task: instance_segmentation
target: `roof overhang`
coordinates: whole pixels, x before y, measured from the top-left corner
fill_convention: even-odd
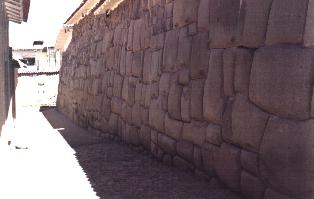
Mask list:
[[[26,22],[28,18],[29,9],[30,5],[30,0],[4,0],[6,15],[7,13],[8,20],[13,22],[18,23]]]
[[[72,14],[66,21],[64,24],[69,25],[77,24],[80,20],[90,13],[94,7],[98,4],[99,0],[84,0],[81,4]]]
[[[103,2],[102,5],[99,6],[94,12],[95,15],[98,15],[106,13],[108,11],[113,10],[118,7],[119,4],[125,0],[107,0]]]

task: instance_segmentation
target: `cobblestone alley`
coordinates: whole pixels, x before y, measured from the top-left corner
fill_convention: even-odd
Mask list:
[[[81,198],[85,199],[102,198],[199,198],[222,199],[234,199],[241,198],[220,187],[214,180],[209,183],[203,179],[188,172],[180,171],[172,167],[159,162],[147,153],[132,148],[121,143],[100,137],[76,126],[64,116],[54,109],[47,110],[42,113],[32,109],[26,109],[21,112],[19,123],[19,133],[14,142],[28,148],[26,149],[19,149],[1,150],[5,161],[0,164],[1,177],[0,182],[1,189],[0,198],[10,199],[14,198],[56,198],[63,199]],[[26,118],[31,118],[37,125],[30,126]],[[66,143],[62,136],[66,139]]]

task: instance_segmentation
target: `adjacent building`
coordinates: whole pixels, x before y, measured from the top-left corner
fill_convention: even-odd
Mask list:
[[[27,22],[30,4],[30,0],[0,0],[0,142],[1,144],[8,141],[6,138],[7,135],[14,126],[14,118],[16,117],[15,102],[15,92],[17,72],[16,68],[13,67],[12,62],[12,50],[9,46],[9,21],[17,23]]]

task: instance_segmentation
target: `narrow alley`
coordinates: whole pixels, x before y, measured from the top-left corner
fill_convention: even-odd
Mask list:
[[[78,127],[55,109],[49,109],[42,112],[29,108],[21,111],[19,122],[19,140],[13,140],[26,148],[18,149],[2,150],[0,155],[6,159],[0,165],[0,183],[1,189],[0,198],[10,199],[21,198],[61,198],[80,198],[84,199],[103,198],[199,198],[222,199],[239,199],[233,193],[224,189],[214,180],[210,182],[189,172],[179,170],[158,161],[143,150],[136,149],[116,141],[104,138],[86,130]],[[34,125],[27,124],[30,118],[35,121]]]

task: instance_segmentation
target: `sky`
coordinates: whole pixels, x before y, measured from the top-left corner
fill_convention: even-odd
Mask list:
[[[74,11],[80,4],[84,0],[31,0],[29,15],[27,23],[18,24],[10,22],[9,27],[10,46],[16,49],[29,49],[33,48],[33,41],[38,40],[44,40],[44,46],[54,46],[59,31],[66,20]]]

